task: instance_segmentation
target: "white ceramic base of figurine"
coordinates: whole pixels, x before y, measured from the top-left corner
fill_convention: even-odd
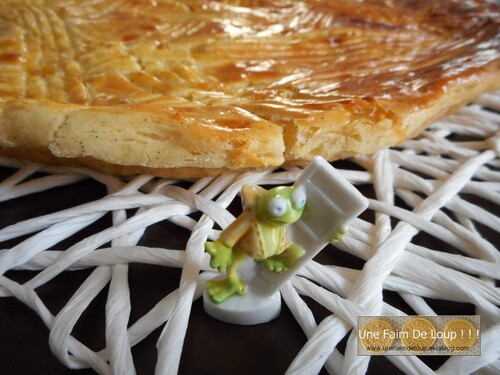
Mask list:
[[[269,296],[264,296],[255,292],[249,287],[245,296],[234,295],[223,302],[218,304],[214,303],[208,295],[205,288],[203,296],[204,308],[207,313],[214,318],[227,323],[243,325],[254,325],[268,322],[278,317],[281,310],[281,295],[279,291]]]

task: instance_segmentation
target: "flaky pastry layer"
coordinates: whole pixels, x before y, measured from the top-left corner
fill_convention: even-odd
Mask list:
[[[191,178],[233,170],[261,169],[288,164],[304,164],[318,154],[332,161],[397,145],[419,132],[432,121],[457,109],[484,92],[500,88],[499,8],[484,1],[344,1],[149,1],[5,0],[0,8],[0,151],[9,156],[53,164],[85,166],[116,173],[153,173],[161,176]]]

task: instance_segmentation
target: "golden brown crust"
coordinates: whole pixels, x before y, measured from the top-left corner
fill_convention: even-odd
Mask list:
[[[56,164],[88,166],[114,173],[152,173],[163,176],[188,178],[230,170],[239,170],[305,163],[317,154],[332,160],[367,153],[398,144],[419,132],[433,120],[472,100],[483,92],[500,88],[499,8],[484,1],[391,1],[373,0],[336,2],[323,0],[311,1],[149,1],[5,0],[0,9],[0,150],[10,156]]]
[[[87,107],[63,105],[50,102],[23,99],[5,102],[0,120],[0,146],[7,148],[12,145],[19,150],[17,154],[24,157],[27,153],[31,159],[40,160],[29,150],[46,149],[53,157],[77,159],[83,165],[91,166],[97,162],[124,167],[147,167],[151,170],[175,168],[207,168],[216,170],[227,169],[256,168],[283,161],[282,156],[284,151],[281,128],[237,108],[210,106],[201,111],[198,107],[188,106],[172,108],[161,103],[151,103],[140,105],[124,105],[108,107]]]

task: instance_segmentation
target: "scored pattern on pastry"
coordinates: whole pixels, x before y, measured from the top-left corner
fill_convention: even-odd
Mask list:
[[[180,109],[188,106],[206,114],[207,122],[213,115],[207,107],[240,108],[266,120],[283,134],[286,161],[299,162],[320,154],[331,159],[369,152],[398,143],[419,130],[431,120],[466,102],[483,91],[497,86],[490,74],[499,74],[499,18],[494,6],[479,1],[474,3],[422,1],[417,5],[411,2],[355,1],[336,2],[326,1],[295,2],[266,0],[256,1],[162,1],[138,2],[121,0],[84,2],[73,0],[47,1],[37,0],[11,1],[0,9],[0,101],[22,98],[96,107],[146,103]],[[234,123],[248,123],[240,110],[230,113]],[[459,93],[446,93],[461,85]],[[421,110],[422,116],[411,116]],[[97,155],[68,155],[72,157]]]
[[[39,77],[33,82],[28,82],[25,93],[14,86],[11,94],[36,98],[48,98],[62,102],[115,104],[118,100],[127,101],[143,100],[147,97],[173,94],[189,100],[235,102],[262,98],[290,103],[299,108],[315,108],[308,99],[328,105],[347,96],[370,94],[377,97],[422,93],[433,88],[428,76],[436,75],[436,71],[447,69],[450,75],[456,75],[469,64],[484,62],[498,57],[491,53],[494,40],[481,46],[481,41],[494,35],[496,26],[487,16],[486,12],[472,12],[466,17],[455,19],[446,12],[461,5],[453,4],[422,7],[419,14],[410,16],[408,8],[392,8],[384,18],[380,4],[361,7],[362,11],[372,11],[378,18],[370,23],[365,16],[356,21],[350,4],[321,4],[287,3],[280,9],[270,1],[247,2],[257,8],[247,9],[234,5],[209,2],[191,2],[166,1],[154,7],[122,1],[80,3],[76,1],[47,2],[48,6],[39,1],[18,1],[2,10],[1,17],[6,23],[2,30],[17,44],[10,54],[4,51],[2,67],[23,63],[26,71]],[[123,80],[138,97],[129,98],[126,92],[115,93],[116,97],[105,98],[95,93],[84,94],[83,82],[94,90],[106,81]],[[366,83],[377,84],[377,95]],[[12,22],[23,28],[12,30]],[[275,14],[266,10],[266,6],[274,9]],[[454,24],[457,20],[468,24]],[[421,80],[411,78],[418,74]],[[461,53],[470,48],[468,55]],[[81,77],[84,69],[86,80]],[[38,81],[46,79],[42,86]],[[439,24],[442,20],[446,29]]]

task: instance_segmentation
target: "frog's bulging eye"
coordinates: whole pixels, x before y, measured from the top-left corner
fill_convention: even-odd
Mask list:
[[[302,187],[296,187],[292,194],[292,203],[295,209],[301,209],[305,206],[306,202],[306,193],[304,188]]]
[[[271,215],[275,217],[280,217],[284,215],[287,211],[287,202],[284,198],[280,197],[274,197],[269,201],[268,206],[268,210]]]

